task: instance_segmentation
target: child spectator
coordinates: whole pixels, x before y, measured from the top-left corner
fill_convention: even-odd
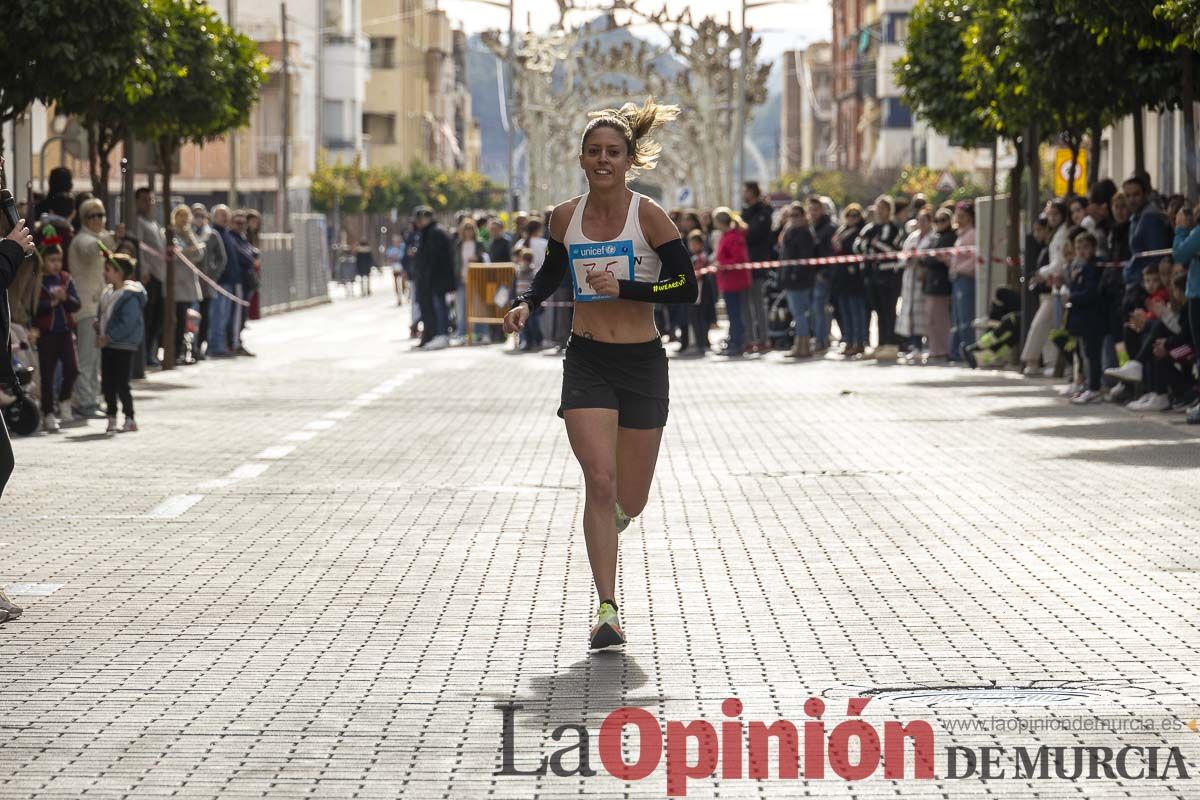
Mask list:
[[[71,277],[63,268],[63,253],[58,236],[44,238],[40,251],[44,270],[41,285],[35,323],[40,332],[38,344],[39,364],[41,383],[41,407],[43,415],[43,429],[48,433],[59,432],[60,425],[55,413],[54,393],[55,373],[60,363],[62,368],[61,383],[58,395],[60,403],[70,399],[78,372],[78,361],[74,336],[75,322],[73,314],[80,309],[80,299]]]
[[[132,361],[143,338],[143,309],[147,301],[147,294],[141,283],[133,279],[137,263],[126,254],[116,254],[105,260],[104,277],[107,287],[100,298],[98,310],[99,344],[101,348],[102,391],[105,399],[108,423],[106,433],[110,435],[117,433],[117,400],[119,395],[125,418],[121,432],[136,432],[138,428],[135,419],[130,383]]]
[[[702,357],[707,353],[710,347],[708,332],[709,327],[706,308],[704,302],[704,294],[707,290],[706,275],[700,273],[708,267],[705,235],[700,229],[693,229],[686,237],[691,256],[692,266],[697,275],[697,281],[701,289],[694,304],[687,305],[687,328],[683,332],[684,340],[681,344],[680,353],[688,349],[687,334],[689,329],[694,340],[695,355]]]
[[[1101,385],[1102,371],[1102,348],[1106,325],[1106,315],[1101,296],[1101,268],[1096,261],[1097,241],[1094,234],[1085,230],[1074,237],[1075,258],[1070,271],[1070,308],[1067,322],[1068,332],[1078,338],[1085,359],[1087,379],[1085,390],[1070,399],[1073,404],[1085,404],[1102,401]]]
[[[1144,375],[1144,364],[1136,356],[1142,352],[1145,341],[1157,318],[1155,310],[1169,301],[1169,293],[1163,283],[1161,265],[1148,263],[1143,269],[1143,281],[1141,287],[1130,287],[1125,293],[1125,304],[1127,315],[1124,331],[1124,348],[1131,359],[1121,367],[1111,368],[1105,371],[1106,376],[1131,383],[1141,383]]]
[[[1149,326],[1136,360],[1143,369],[1143,374],[1149,373],[1149,391],[1140,398],[1128,404],[1126,408],[1138,412],[1166,411],[1194,399],[1194,381],[1191,376],[1193,354],[1189,323],[1189,311],[1186,301],[1186,275],[1178,275],[1173,279],[1170,303],[1165,303],[1153,298],[1149,302],[1156,321]]]
[[[518,294],[528,291],[536,271],[535,264],[536,255],[533,249],[528,247],[517,247],[513,252],[513,257],[516,263],[516,290]],[[519,334],[519,349],[524,352],[539,350],[543,344],[543,336],[540,323],[541,307],[531,314],[524,329]]]

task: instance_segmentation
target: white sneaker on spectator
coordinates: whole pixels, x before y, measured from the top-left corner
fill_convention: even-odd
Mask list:
[[[1106,399],[1110,402],[1115,403],[1123,403],[1129,392],[1126,383],[1119,383],[1108,391]]]
[[[427,343],[423,349],[428,350],[437,350],[444,349],[449,346],[449,338],[445,334],[436,336]]]
[[[1084,391],[1084,387],[1080,384],[1071,383],[1064,386],[1059,389],[1059,395],[1070,397],[1078,394]]]
[[[1104,398],[1100,391],[1086,390],[1070,398],[1070,403],[1080,405],[1102,402]]]
[[[1108,368],[1103,372],[1106,376],[1133,383],[1138,383],[1142,381],[1143,375],[1143,366],[1141,362],[1136,360],[1131,360],[1121,367]]]
[[[1051,378],[1055,377],[1055,367],[1051,366],[1043,368],[1042,373],[1043,377]]]
[[[1134,403],[1130,404],[1126,407],[1138,413],[1158,412],[1165,411],[1170,409],[1170,402],[1169,398],[1166,394],[1148,393],[1142,398]]]
[[[44,415],[42,429],[47,433],[57,433],[60,429],[60,425],[58,420],[53,413]]]
[[[117,423],[117,416],[111,416],[107,418],[106,435],[114,435],[120,432],[120,429]]]
[[[449,342],[449,346],[454,347],[458,347],[467,344],[467,338],[456,336],[450,338]]]

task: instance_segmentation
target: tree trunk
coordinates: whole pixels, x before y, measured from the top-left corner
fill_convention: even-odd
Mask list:
[[[1029,185],[1026,197],[1026,207],[1029,224],[1038,217],[1041,209],[1040,186],[1040,159],[1039,146],[1041,142],[1039,128],[1036,124],[1031,127],[1026,136],[1026,164],[1029,174]]]
[[[176,267],[173,254],[174,238],[171,218],[171,155],[170,142],[161,139],[158,143],[158,155],[163,177],[162,204],[165,234],[166,251],[163,292],[164,300],[162,334],[163,351],[162,370],[174,369],[176,354],[176,337],[175,333],[176,321],[174,274]]]
[[[1134,160],[1134,174],[1141,176],[1146,174],[1145,165],[1145,141],[1143,119],[1143,110],[1140,106],[1133,112]]]
[[[1087,183],[1089,187],[1093,186],[1099,181],[1100,169],[1102,127],[1101,123],[1095,122],[1091,127]]]
[[[1186,190],[1189,205],[1197,202],[1197,162],[1195,124],[1195,90],[1193,78],[1194,64],[1194,51],[1188,47],[1183,47],[1178,50],[1181,63],[1182,78],[1181,95],[1183,111],[1183,141]]]
[[[1078,173],[1078,160],[1081,147],[1081,140],[1077,138],[1072,138],[1070,142],[1071,154],[1071,158],[1068,175],[1066,197],[1071,197],[1075,195],[1076,177]]]
[[[99,161],[100,137],[99,128],[96,123],[89,123],[87,129],[89,172],[93,193],[100,197],[102,193],[102,188],[100,184],[99,169]]]
[[[1025,153],[1023,143],[1014,139],[1016,150],[1016,162],[1010,174],[1010,189],[1008,201],[1008,227],[1006,261],[1006,284],[1011,287],[1021,286],[1020,280],[1021,274],[1020,265],[1021,199],[1022,195],[1021,190],[1022,176],[1025,169]]]

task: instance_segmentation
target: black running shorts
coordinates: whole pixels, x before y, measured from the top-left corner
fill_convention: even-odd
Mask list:
[[[618,411],[619,427],[641,429],[664,428],[668,416],[669,390],[667,356],[659,339],[629,344],[600,342],[571,334],[564,358],[562,393],[558,416],[562,417],[565,410],[584,408],[610,408]]]

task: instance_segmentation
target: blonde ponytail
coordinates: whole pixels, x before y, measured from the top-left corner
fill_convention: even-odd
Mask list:
[[[632,159],[632,166],[627,175],[627,179],[635,177],[640,171],[654,169],[662,150],[662,145],[648,136],[652,133],[679,116],[680,108],[676,105],[657,104],[652,97],[648,97],[641,107],[631,102],[626,103],[619,109],[606,109],[589,112],[590,121],[585,129],[581,142],[581,149],[592,131],[600,127],[611,127],[623,136]]]

